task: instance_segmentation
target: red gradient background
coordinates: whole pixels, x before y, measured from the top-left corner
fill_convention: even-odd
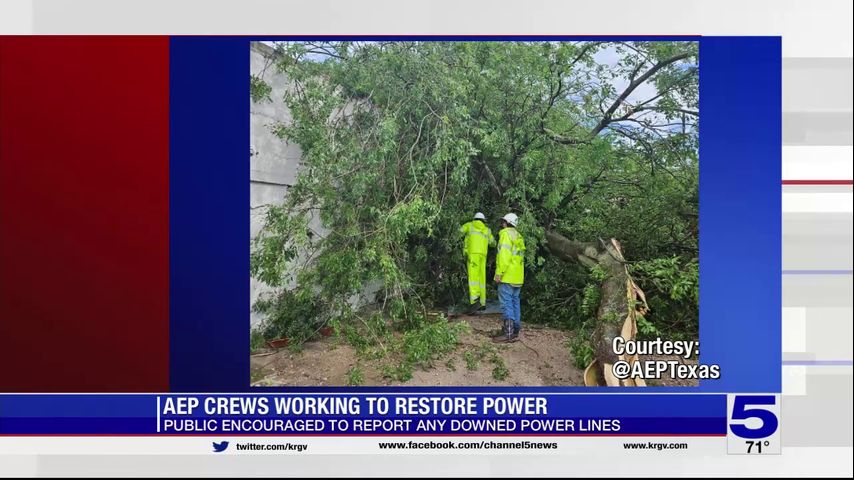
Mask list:
[[[169,391],[169,182],[169,37],[4,37],[0,39],[0,392],[118,392]]]

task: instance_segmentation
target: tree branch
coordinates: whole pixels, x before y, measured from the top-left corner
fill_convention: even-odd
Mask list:
[[[556,68],[555,73],[557,76],[557,87],[553,91],[550,84],[550,94],[545,111],[540,115],[540,129],[545,133],[553,137],[560,136],[545,128],[545,119],[558,99],[564,91],[564,86],[563,79],[564,69]],[[581,60],[594,48],[600,45],[600,42],[592,42],[584,45],[574,59],[568,64],[567,69],[571,69]]]
[[[595,137],[600,132],[612,121],[613,114],[632,92],[656,73],[665,67],[680,60],[690,57],[693,53],[687,52],[682,54],[673,56],[660,61],[654,65],[639,77],[633,80],[611,105],[605,112],[604,116],[590,134],[591,137]]]
[[[572,262],[579,262],[586,266],[591,266],[597,262],[598,250],[595,244],[571,240],[558,233],[551,230],[546,230],[545,235],[547,248],[552,254],[565,261]]]
[[[603,116],[594,128],[582,138],[575,138],[558,134],[544,127],[542,129],[552,140],[560,144],[573,145],[588,143],[610,124],[615,122],[627,120],[637,111],[654,109],[651,107],[645,107],[641,109],[630,109],[628,113],[620,117],[613,116],[616,111],[635,90],[659,71],[667,66],[676,62],[690,57],[693,53],[688,52],[681,54],[672,56],[658,62],[637,78],[634,78],[638,71],[640,66],[633,71],[631,75],[632,80],[626,88],[612,103],[607,110],[603,110]],[[691,111],[687,111],[683,113],[689,113]]]
[[[599,171],[584,184],[584,190],[580,196],[587,195],[601,178],[607,169],[608,165],[606,161],[601,167]],[[568,207],[568,206],[576,197],[576,188],[574,187],[567,196],[563,198],[558,206],[557,210],[561,210]]]
[[[481,165],[486,173],[491,186],[496,193],[500,199],[503,195],[503,190],[497,179],[488,165],[486,161],[482,158],[478,156],[478,160]]]

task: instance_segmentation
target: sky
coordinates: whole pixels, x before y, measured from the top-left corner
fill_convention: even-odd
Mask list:
[[[658,93],[655,86],[649,82],[644,82],[628,97],[627,101],[632,104],[641,102],[653,97]],[[615,46],[611,45],[598,51],[594,56],[596,63],[603,65],[615,66],[620,60],[620,55],[617,51]],[[622,92],[628,85],[628,79],[620,78],[611,83],[617,92]]]
[[[630,104],[636,104],[647,100],[653,97],[657,94],[657,90],[653,82],[647,81],[636,88],[629,96],[626,101]],[[595,62],[601,65],[616,66],[621,58],[620,54],[617,50],[615,45],[610,45],[597,51],[594,57]],[[616,92],[621,92],[628,86],[629,82],[627,78],[616,78],[610,81]],[[660,123],[665,123],[664,115],[653,111],[648,111],[642,114],[644,119],[654,121]],[[320,61],[325,58],[323,55],[318,54],[306,57]],[[277,42],[262,42],[274,47]]]
[[[653,82],[647,81],[637,87],[629,96],[626,101],[630,104],[636,104],[647,100],[654,97],[658,92]],[[617,51],[615,45],[610,45],[600,50],[594,55],[594,59],[598,64],[603,65],[616,66],[620,59],[620,55]],[[651,111],[643,113],[643,119],[662,124],[667,123],[665,116],[659,112]],[[628,86],[629,82],[627,78],[616,78],[611,83],[617,92],[621,92]],[[667,129],[675,131],[681,130],[681,127],[674,126]],[[625,124],[629,127],[636,126],[636,124]],[[657,104],[657,101],[651,104],[653,105]]]

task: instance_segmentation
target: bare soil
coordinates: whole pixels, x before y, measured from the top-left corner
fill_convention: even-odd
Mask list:
[[[432,369],[416,369],[408,382],[398,382],[384,377],[382,370],[383,360],[360,359],[355,349],[336,336],[326,337],[304,344],[301,351],[295,352],[286,348],[251,356],[251,377],[253,386],[348,386],[348,372],[356,365],[364,374],[364,386],[583,386],[583,370],[574,365],[567,342],[571,334],[553,328],[523,325],[520,341],[513,343],[492,343],[491,334],[500,327],[500,316],[496,315],[457,316],[456,321],[469,323],[469,332],[461,335],[456,349],[436,362]],[[502,363],[509,373],[503,380],[496,379],[492,371]],[[685,385],[664,378],[656,385]]]

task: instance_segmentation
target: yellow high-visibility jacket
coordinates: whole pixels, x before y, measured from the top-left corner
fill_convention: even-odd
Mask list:
[[[488,247],[495,245],[495,239],[490,229],[480,220],[474,220],[463,224],[459,231],[465,235],[464,246],[464,253],[467,255],[472,254],[487,255]]]
[[[501,282],[516,285],[522,285],[524,282],[524,256],[525,246],[523,236],[513,227],[503,228],[499,233],[498,246],[498,251],[496,261],[496,276],[501,276]]]

